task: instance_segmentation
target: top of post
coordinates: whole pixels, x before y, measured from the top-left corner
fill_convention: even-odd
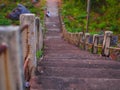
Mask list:
[[[35,14],[29,13],[25,13],[23,14],[19,15],[21,16],[35,16]]]

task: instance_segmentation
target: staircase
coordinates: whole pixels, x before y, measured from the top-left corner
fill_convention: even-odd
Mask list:
[[[38,71],[37,76],[33,78],[31,85],[31,90],[120,90],[120,63],[116,61],[110,60],[110,58],[106,58],[99,55],[92,54],[89,52],[81,50],[77,47],[74,46],[70,44],[62,38],[62,34],[60,28],[60,23],[58,13],[57,0],[47,0],[47,7],[48,9],[51,13],[51,17],[47,18],[46,17],[46,22],[45,22],[47,30],[45,39],[44,40],[44,56],[43,60],[39,63],[38,67]]]

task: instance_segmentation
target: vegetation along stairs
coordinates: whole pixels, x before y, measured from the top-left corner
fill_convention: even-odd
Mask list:
[[[60,27],[60,23],[58,13],[57,0],[47,0],[47,7],[48,9],[51,13],[51,17],[47,18],[46,16],[46,22],[45,22],[47,30],[46,35],[44,41],[44,56],[42,61],[40,63],[39,61],[37,76],[33,77],[31,81],[31,90],[120,90],[120,63],[116,61],[110,60],[109,58],[105,58],[99,55],[92,54],[86,51],[81,50],[77,47],[74,46],[70,44],[62,38],[61,30]]]

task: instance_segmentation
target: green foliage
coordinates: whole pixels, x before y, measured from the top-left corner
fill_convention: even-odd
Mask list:
[[[109,30],[114,31],[118,31],[118,26],[115,24],[111,24]]]
[[[38,9],[36,14],[40,17],[41,21],[44,21],[44,11],[46,8],[46,0],[40,0],[40,4],[39,8],[36,9]]]
[[[95,31],[98,27],[98,25],[95,21],[94,23],[91,23],[89,28],[91,31]]]
[[[16,9],[17,4],[20,3],[24,5],[24,6],[30,10],[30,12],[34,13],[35,14],[37,15],[35,16],[39,16],[42,21],[44,18],[44,8],[43,8],[45,5],[46,1],[44,0],[42,0],[40,4],[42,4],[38,7],[34,7],[36,6],[32,4],[30,0],[21,0],[23,1],[19,0],[0,0],[0,5],[4,5],[4,7],[0,8],[0,12],[1,10],[0,15],[0,25],[11,25],[11,24],[15,25],[19,25],[19,20],[10,20],[6,18],[6,15],[11,12],[15,7]]]
[[[79,9],[79,5],[80,4],[76,3],[76,0],[71,0],[73,1],[69,0],[69,1],[64,0],[64,2],[62,8],[62,12],[63,20],[65,24],[68,31],[71,32],[76,33],[74,32],[79,32],[83,30],[84,30],[84,26],[86,23],[86,19],[85,21],[86,17],[86,12],[84,12],[84,7],[83,3],[85,2],[81,2],[77,0],[77,2],[78,2],[82,5],[81,6]],[[83,12],[80,12],[81,11]]]
[[[80,28],[67,28],[68,31],[73,33],[80,32],[84,29],[82,27]]]
[[[11,25],[11,22],[13,21],[5,19],[0,19],[0,25]]]
[[[64,21],[65,25],[69,27],[71,22],[70,21],[68,18],[64,18]]]
[[[40,50],[36,52],[36,56],[38,60],[41,56],[42,58],[43,52],[44,51]]]
[[[9,25],[13,22],[12,21],[7,19],[3,16],[0,15],[0,25]]]
[[[96,31],[92,31],[91,33],[90,31],[90,35],[98,34],[100,33]]]
[[[107,2],[105,1],[107,0],[91,0],[91,10],[97,13],[103,14],[105,10]]]
[[[104,29],[107,25],[106,26],[106,22],[102,22],[97,26],[101,29]]]
[[[106,30],[110,30],[114,32],[120,32],[120,26],[119,28],[120,22],[120,0],[91,0],[91,8],[90,15],[89,28],[89,32],[94,32],[92,33],[96,32],[95,33],[100,31],[101,29]],[[87,14],[86,11],[87,5],[87,1],[85,0],[63,0],[62,11],[63,18],[68,30],[68,31],[72,32],[76,31],[80,31],[76,29],[81,28],[83,29],[81,30],[85,30],[86,28],[86,21],[87,23],[86,18]],[[68,17],[72,17],[74,19],[72,19]]]

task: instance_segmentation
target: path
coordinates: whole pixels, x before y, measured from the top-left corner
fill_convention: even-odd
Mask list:
[[[44,57],[43,61],[39,63],[38,70],[39,72],[36,77],[33,78],[34,83],[33,81],[32,83],[31,90],[120,90],[120,63],[114,61],[108,60],[104,60],[106,59],[98,55],[90,54],[89,52],[83,51],[76,47],[67,43],[61,36],[60,25],[59,21],[57,4],[57,0],[47,0],[47,7],[49,11],[50,11],[52,15],[50,18],[46,18],[46,22],[45,22],[47,30],[46,35],[44,42],[45,44],[44,53]],[[41,72],[41,68],[44,67],[43,70],[43,72]]]

